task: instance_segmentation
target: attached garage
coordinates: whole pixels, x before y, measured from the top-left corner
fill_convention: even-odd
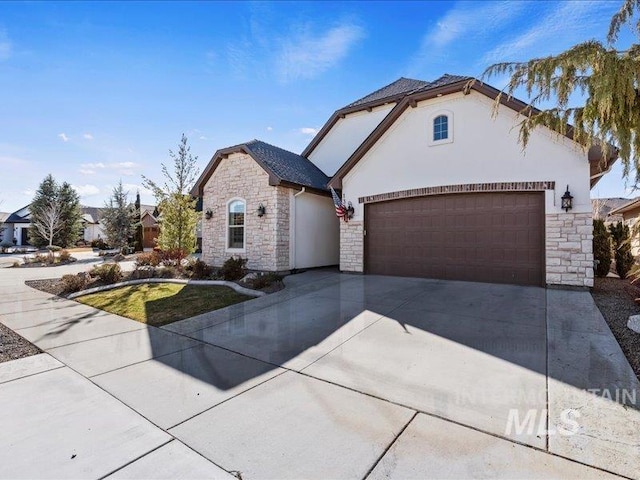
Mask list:
[[[544,192],[494,192],[489,193],[467,193],[409,198],[366,204],[364,214],[364,273],[373,274],[545,286],[545,237]]]

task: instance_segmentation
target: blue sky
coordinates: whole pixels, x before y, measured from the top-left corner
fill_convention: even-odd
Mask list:
[[[299,153],[334,110],[402,76],[431,80],[444,73],[479,75],[491,62],[526,59],[556,53],[577,42],[605,35],[610,17],[622,2],[579,1],[575,2],[516,1],[508,2],[304,2],[286,3],[58,2],[0,3],[0,166],[4,172],[0,211],[12,211],[29,203],[41,179],[49,173],[76,186],[85,205],[101,206],[120,178],[133,195],[141,183],[141,173],[158,180],[161,162],[168,162],[168,149],[176,147],[184,131],[202,169],[216,149],[257,138]],[[595,188],[593,196],[628,196],[618,167]],[[505,79],[496,78],[488,83],[502,88]],[[154,200],[141,188],[145,204]]]

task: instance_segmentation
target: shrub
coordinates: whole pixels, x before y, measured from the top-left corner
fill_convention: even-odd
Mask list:
[[[158,253],[159,256],[163,265],[167,267],[180,267],[182,261],[186,256],[186,251],[179,249],[171,249],[169,250],[160,250]]]
[[[4,240],[0,244],[0,248],[1,248],[3,253],[9,248],[15,247],[14,246],[13,242]]]
[[[94,267],[91,272],[91,276],[96,277],[102,282],[106,284],[112,284],[117,282],[122,279],[122,273],[121,269],[119,265],[115,263],[111,264],[105,264],[98,266]]]
[[[85,288],[88,282],[85,273],[81,273],[77,275],[68,274],[63,276],[61,280],[61,284],[63,291],[62,293],[74,293],[79,291]]]
[[[170,266],[166,267],[164,267],[156,269],[155,272],[155,276],[158,278],[175,278],[179,276],[179,271],[176,267]]]
[[[136,268],[131,272],[130,277],[131,280],[144,279],[153,278],[157,275],[155,267],[151,266],[144,266],[140,269],[137,265]]]
[[[62,250],[62,247],[54,245],[50,245],[52,246],[47,246],[46,249],[51,252],[58,252]]]
[[[243,259],[242,257],[231,257],[225,261],[219,272],[221,277],[225,280],[232,281],[238,280],[246,275],[246,267],[247,259]]]
[[[25,257],[25,263],[50,263],[50,256],[48,255],[37,253],[30,259],[27,257]]]
[[[254,278],[251,282],[252,288],[259,290],[270,286],[275,283],[281,282],[283,277],[275,272],[270,272],[268,273],[258,274],[258,276]]]
[[[595,263],[594,269],[596,277],[606,277],[610,270],[611,262],[611,247],[610,236],[605,226],[603,221],[598,219],[593,221],[594,232],[593,233],[593,252]]]
[[[161,262],[160,254],[155,251],[150,252],[138,254],[136,258],[136,266],[148,266],[157,267]]]
[[[104,250],[108,248],[108,247],[104,241],[103,239],[99,238],[97,239],[92,241],[91,243],[91,247],[93,248],[97,248],[100,250]]]
[[[186,269],[190,274],[191,278],[196,279],[206,279],[211,277],[213,273],[213,268],[203,261],[199,259],[194,260],[189,262]]]
[[[634,258],[631,252],[631,243],[629,227],[621,222],[616,223],[618,224],[608,226],[611,234],[611,238],[613,243],[615,262],[616,271],[621,279],[625,279],[626,278],[634,263]]]
[[[60,262],[69,262],[71,259],[71,255],[68,250],[64,249],[62,250],[61,250],[59,254],[59,258]]]

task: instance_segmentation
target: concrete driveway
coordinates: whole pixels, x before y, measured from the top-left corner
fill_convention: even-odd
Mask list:
[[[639,383],[588,293],[513,286],[385,277],[340,275],[329,271],[315,271],[288,277],[284,291],[157,329],[64,300],[56,300],[10,281],[0,270],[0,291],[19,300],[0,302],[0,320],[48,353],[0,366],[0,424],[5,426],[0,445],[0,477],[172,478],[223,477],[238,473],[245,478],[606,478],[610,472],[633,478],[640,472]],[[45,452],[38,462],[29,457],[32,451]]]

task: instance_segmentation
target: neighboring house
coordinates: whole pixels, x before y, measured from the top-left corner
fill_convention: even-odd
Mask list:
[[[338,264],[338,221],[330,194],[326,186],[329,178],[307,158],[257,140],[219,150],[214,154],[191,193],[202,198],[202,259],[210,264],[220,266],[233,255],[249,259],[246,267],[257,270],[282,271]]]
[[[6,241],[12,242],[13,239],[12,232],[7,229],[5,222],[11,214],[10,212],[0,212],[0,244]]]
[[[640,197],[626,202],[625,204],[611,211],[610,214],[613,215],[621,216],[624,224],[628,225],[631,231],[635,228],[640,217]],[[640,241],[637,235],[632,235],[631,246],[633,255],[637,257],[640,253]]]
[[[513,98],[502,97],[496,119],[491,116],[499,90],[479,82],[469,85],[469,77],[445,75],[433,82],[402,78],[336,111],[300,156],[256,141],[216,152],[193,193],[204,194],[204,211],[212,214],[203,227],[203,255],[208,262],[218,264],[235,251],[249,258],[250,267],[281,270],[297,266],[296,257],[314,250],[310,243],[290,240],[302,217],[290,204],[303,182],[290,182],[275,169],[285,163],[287,175],[301,175],[315,166],[332,177],[328,185],[341,192],[342,199],[355,207],[353,218],[339,223],[339,262],[341,271],[349,272],[534,285],[557,284],[588,287],[593,285],[592,222],[590,190],[615,162],[616,156],[604,159],[596,146],[586,151],[570,138],[541,127],[532,132],[526,151],[518,142],[518,113],[527,105]],[[273,189],[266,218],[273,222],[266,226],[255,215],[255,209],[268,195],[265,184]],[[331,206],[325,201],[311,216],[310,226],[320,225],[319,212],[328,212]],[[323,199],[326,191],[320,171],[313,195]],[[562,198],[568,188],[572,197],[571,209],[562,210]],[[321,244],[333,245],[328,224],[320,230],[326,235]],[[282,152],[265,156],[277,164],[271,167],[257,149]],[[234,233],[235,221],[247,228]],[[283,161],[278,156],[296,159]]]
[[[157,239],[159,232],[159,227],[157,218],[153,214],[155,207],[151,206],[141,206],[141,221],[143,229],[143,248],[155,248]]]
[[[100,220],[101,214],[101,209],[97,207],[81,206],[82,216],[83,237],[83,241],[88,244],[99,239],[104,240],[105,236]]]
[[[613,223],[616,223],[623,220],[623,216],[618,213],[613,213],[613,211],[632,201],[632,199],[616,197],[618,198],[595,198],[591,200],[592,203],[593,219],[601,219],[607,226]]]
[[[13,241],[16,246],[29,246],[28,236],[29,230],[31,226],[30,219],[29,205],[27,205],[9,215],[4,223],[3,240]]]

